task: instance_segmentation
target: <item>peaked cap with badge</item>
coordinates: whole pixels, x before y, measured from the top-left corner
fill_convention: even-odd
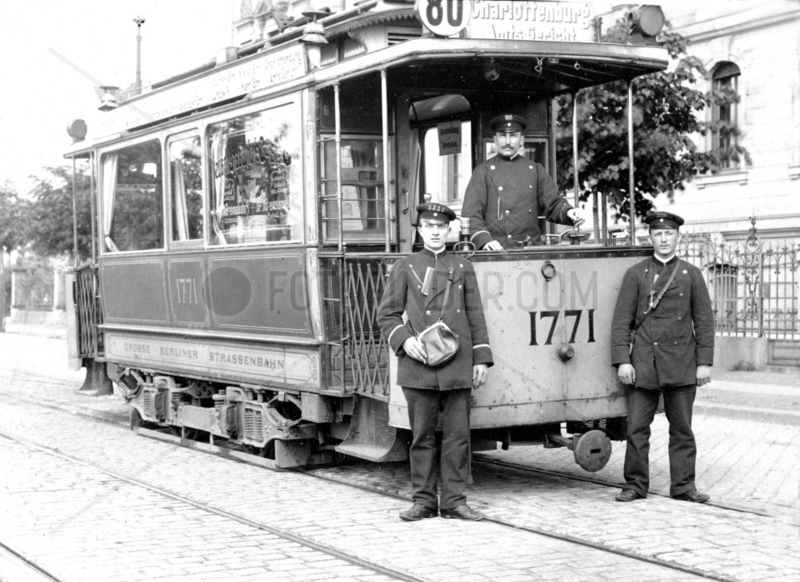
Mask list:
[[[455,220],[457,216],[453,210],[447,206],[439,203],[428,202],[417,205],[416,209],[419,219],[431,219],[442,220],[448,222]],[[426,198],[430,195],[426,194]]]
[[[645,223],[649,225],[652,228],[665,227],[679,229],[684,223],[684,219],[677,215],[663,211],[657,211],[649,214],[643,219]]]
[[[513,132],[522,131],[527,127],[527,123],[524,117],[512,114],[503,114],[495,117],[490,121],[489,125],[495,133]]]

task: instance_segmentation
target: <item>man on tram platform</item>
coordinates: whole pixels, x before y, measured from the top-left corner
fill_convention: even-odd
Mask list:
[[[457,217],[451,208],[437,203],[418,204],[419,231],[424,243],[424,250],[399,260],[393,267],[379,306],[377,319],[383,335],[398,358],[397,384],[401,386],[407,402],[412,438],[410,457],[413,507],[399,514],[403,521],[414,521],[437,516],[474,521],[483,520],[485,515],[467,506],[465,491],[469,472],[470,448],[469,410],[472,390],[484,384],[493,361],[483,307],[474,269],[470,262],[447,251],[445,245],[450,222]],[[428,355],[418,335],[438,320],[443,321],[459,338],[459,347],[453,359],[437,367],[428,365]],[[437,496],[436,429],[440,415],[442,430],[441,461],[441,494]]]
[[[523,132],[527,125],[525,119],[518,115],[504,114],[491,119],[490,126],[494,132],[494,140],[498,153],[475,168],[465,193],[462,215],[469,219],[471,240],[478,250],[497,250],[517,248],[522,246],[542,244],[538,218],[542,214],[550,221],[566,225],[579,226],[585,221],[580,210],[572,207],[563,197],[559,196],[555,182],[542,165],[525,157],[520,151],[524,144]]]

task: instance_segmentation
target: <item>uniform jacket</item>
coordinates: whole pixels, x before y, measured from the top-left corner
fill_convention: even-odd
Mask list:
[[[493,365],[483,307],[473,266],[467,259],[443,251],[436,255],[427,248],[419,252],[399,260],[393,266],[379,306],[377,320],[384,337],[398,357],[397,383],[403,387],[447,390],[472,388],[472,365],[482,364]],[[443,320],[460,337],[460,349],[452,361],[438,368],[432,368],[408,356],[403,349],[404,342],[438,320],[441,313],[450,265],[455,271]],[[423,283],[428,266],[434,268],[429,295],[423,295]],[[402,318],[405,312],[407,321]]]
[[[637,386],[652,389],[696,384],[696,365],[713,365],[714,337],[714,323],[712,307],[707,288],[699,269],[674,256],[666,265],[651,257],[629,268],[625,274],[616,304],[612,327],[612,364],[631,363],[635,369]],[[680,264],[674,279],[658,305],[639,328],[635,337],[633,352],[629,355],[629,333],[643,317],[649,306],[652,291],[657,295],[669,278],[676,260]],[[654,284],[654,277],[657,272],[659,276]]]
[[[506,248],[514,248],[524,244],[541,244],[538,217],[543,214],[548,220],[562,224],[572,224],[566,213],[572,208],[566,200],[558,195],[555,183],[543,166],[520,155],[510,160],[498,155],[477,166],[473,173],[465,193],[462,215],[469,218],[471,239],[478,249],[492,240],[497,240]]]

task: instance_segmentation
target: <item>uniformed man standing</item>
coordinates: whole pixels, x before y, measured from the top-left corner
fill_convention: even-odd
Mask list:
[[[407,402],[412,436],[410,459],[414,506],[400,514],[401,520],[412,521],[438,516],[469,520],[482,520],[485,516],[467,505],[465,493],[469,464],[469,413],[471,390],[484,384],[493,362],[482,304],[474,270],[470,262],[446,251],[445,242],[450,222],[457,217],[449,207],[434,203],[417,205],[419,221],[418,229],[424,243],[424,250],[399,260],[393,267],[378,310],[378,322],[385,338],[398,357],[397,384],[401,386]],[[454,359],[439,367],[428,366],[425,350],[417,335],[443,315],[444,322],[460,337],[460,347]],[[443,431],[441,453],[441,498],[437,495],[435,431],[439,414]],[[403,321],[404,312],[408,322]]]
[[[523,132],[526,127],[526,119],[517,115],[507,114],[498,116],[491,120],[490,125],[494,132],[494,140],[498,154],[475,168],[465,193],[462,215],[469,218],[471,240],[477,249],[491,250],[541,244],[538,217],[543,214],[548,220],[561,224],[578,226],[584,222],[581,211],[573,208],[564,198],[558,195],[556,184],[542,165],[523,156],[520,151],[524,143]]]
[[[700,503],[708,501],[709,495],[697,491],[695,484],[696,443],[691,426],[693,404],[697,387],[710,383],[714,346],[714,319],[709,294],[700,270],[676,257],[676,250],[680,237],[679,228],[684,222],[681,217],[667,212],[655,212],[645,218],[654,248],[654,256],[629,268],[625,274],[616,304],[612,328],[612,363],[617,366],[619,380],[629,386],[627,444],[624,467],[625,487],[616,497],[617,502],[630,502],[647,496],[649,485],[649,447],[650,429],[661,394],[669,424],[670,497]]]

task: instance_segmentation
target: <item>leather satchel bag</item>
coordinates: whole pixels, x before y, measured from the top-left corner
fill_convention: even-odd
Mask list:
[[[451,285],[454,278],[453,269],[451,265],[439,320],[416,335],[426,353],[426,365],[433,367],[439,367],[453,360],[457,354],[460,347],[460,341],[458,335],[450,329],[448,325],[443,321],[444,314],[448,299]]]

